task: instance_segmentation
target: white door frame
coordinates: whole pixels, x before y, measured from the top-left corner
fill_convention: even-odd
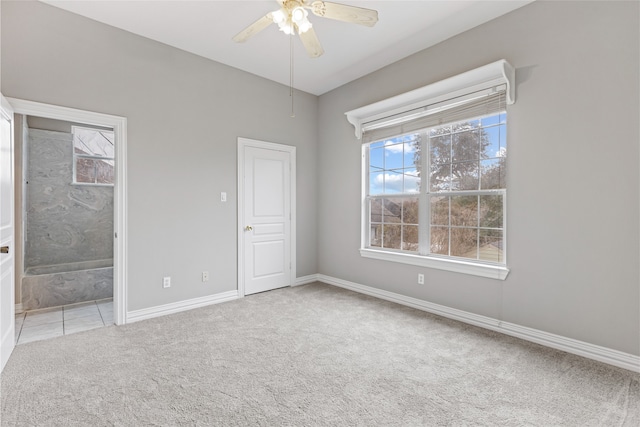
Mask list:
[[[296,147],[292,146],[238,137],[237,154],[237,227],[238,264],[237,279],[238,297],[245,297],[244,278],[244,225],[243,221],[244,209],[244,147],[253,147],[271,150],[288,152],[290,154],[291,166],[291,177],[290,181],[291,201],[291,225],[290,230],[291,265],[289,283],[290,287],[294,285],[296,280],[296,154]]]
[[[10,132],[8,144],[10,148],[8,155],[9,159],[11,172],[10,176],[11,184],[10,196],[8,198],[10,202],[8,233],[1,233],[0,238],[2,245],[9,247],[9,253],[0,256],[0,285],[4,279],[4,286],[1,290],[3,294],[8,281],[9,285],[9,296],[8,300],[0,300],[0,313],[3,318],[8,318],[9,322],[7,330],[5,331],[6,326],[0,318],[0,372],[3,370],[15,346],[15,313],[14,309],[15,299],[15,219],[14,211],[15,197],[15,190],[14,183],[15,179],[14,154],[15,150],[14,133],[14,116],[12,107],[8,103],[5,97],[0,94],[0,118],[9,120]],[[7,269],[3,268],[6,264]]]
[[[114,306],[114,320],[117,325],[127,324],[127,280],[128,276],[127,263],[127,186],[126,182],[127,126],[127,119],[123,117],[47,104],[12,98],[7,98],[15,113],[53,119],[113,128],[115,135],[115,173],[114,196],[114,288],[113,296]]]

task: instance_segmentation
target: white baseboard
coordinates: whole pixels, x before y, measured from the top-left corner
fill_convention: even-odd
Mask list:
[[[132,323],[138,321],[157,317],[180,312],[206,306],[231,301],[239,298],[237,290],[226,292],[198,298],[152,307],[145,309],[136,310],[127,312],[126,317],[126,323]]]
[[[313,281],[317,280],[328,284],[400,304],[452,319],[509,335],[556,349],[588,358],[636,372],[640,372],[640,357],[604,347],[530,328],[488,317],[475,314],[391,292],[386,291],[329,276],[318,274]]]
[[[19,304],[15,304],[15,314],[20,314],[24,311],[22,303],[17,303]]]
[[[318,274],[311,274],[313,275],[309,275],[296,278],[295,283],[291,285],[293,286],[298,286],[318,281]]]

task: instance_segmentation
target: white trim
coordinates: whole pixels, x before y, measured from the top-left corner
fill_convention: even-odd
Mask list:
[[[12,98],[7,99],[14,109],[15,113],[86,124],[113,128],[116,137],[114,201],[114,232],[116,237],[114,243],[114,290],[113,294],[115,322],[118,326],[127,323],[127,289],[128,285],[127,244],[128,235],[127,230],[128,215],[127,210],[127,119],[123,117],[24,100]]]
[[[9,218],[0,217],[0,245],[9,247],[9,252],[0,256],[0,292],[2,296],[0,300],[0,372],[2,372],[15,347],[15,295],[17,271],[16,272],[15,217],[15,125],[14,111],[8,100],[0,92],[0,119],[8,121],[9,129],[8,141],[2,140],[0,145],[8,144],[9,151],[2,154],[2,158],[8,160],[9,167],[8,182],[3,184],[9,184],[9,193],[2,196],[9,201]],[[8,325],[2,322],[1,318],[8,318]]]
[[[166,304],[138,310],[131,311],[127,312],[127,322],[130,323],[153,318],[167,315],[189,310],[202,307],[221,303],[231,301],[238,299],[238,292],[235,290],[202,297]]]
[[[358,139],[362,138],[363,125],[380,119],[438,103],[503,84],[507,84],[507,104],[513,104],[515,100],[515,70],[505,59],[498,61],[434,83],[345,113],[347,119],[355,128],[355,134]]]
[[[321,282],[403,305],[459,321],[519,338],[569,353],[595,360],[635,372],[640,372],[640,356],[634,355],[581,341],[499,320],[485,316],[475,314],[395,293],[320,274],[317,279]]]
[[[292,286],[298,286],[307,284],[312,283],[318,281],[318,274],[311,274],[313,275],[309,275],[296,278],[295,282],[290,286],[294,287]]]
[[[10,325],[0,338],[0,372],[2,372],[15,347],[15,313],[9,313]],[[0,275],[0,282],[10,283],[12,287],[11,291],[9,292],[9,296],[12,300],[15,299],[14,291],[15,287],[15,274],[14,269],[5,269]],[[13,308],[13,304],[6,304],[9,312]],[[13,263],[13,256],[4,262]],[[2,310],[6,309],[3,305]],[[1,328],[5,328],[3,324]]]
[[[237,210],[237,278],[238,282],[237,287],[239,297],[245,297],[244,280],[244,231],[242,222],[244,213],[244,205],[243,201],[244,191],[243,179],[244,175],[244,147],[253,147],[278,151],[283,151],[289,153],[290,167],[290,213],[291,217],[290,230],[290,261],[291,265],[289,279],[289,286],[293,286],[296,282],[296,226],[297,222],[296,205],[296,175],[297,167],[296,163],[297,151],[295,146],[286,145],[250,139],[242,137],[237,137]]]
[[[14,314],[20,314],[24,312],[22,303],[17,303],[19,304],[15,304],[15,309]]]
[[[510,270],[505,266],[501,266],[489,264],[483,264],[465,261],[446,258],[438,258],[431,256],[417,255],[406,253],[399,253],[365,248],[360,250],[361,257],[406,264],[448,271],[501,280],[505,280]]]

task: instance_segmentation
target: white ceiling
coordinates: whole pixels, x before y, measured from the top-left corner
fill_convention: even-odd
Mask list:
[[[476,0],[350,1],[334,0],[334,2],[375,9],[379,12],[379,22],[372,28],[318,17],[310,13],[309,18],[325,50],[324,56],[313,59],[309,58],[298,38],[294,39],[294,87],[300,90],[319,95],[451,37],[527,4],[534,0]],[[232,37],[262,16],[279,8],[277,0],[236,0],[232,1],[210,0],[191,1],[187,0],[160,1],[154,0],[121,1],[81,0],[71,1],[41,0],[46,3],[95,20],[237,68],[289,86],[290,40],[273,24],[243,44],[233,42]]]

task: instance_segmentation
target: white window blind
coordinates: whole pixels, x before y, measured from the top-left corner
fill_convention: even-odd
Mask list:
[[[362,143],[368,143],[432,127],[477,117],[484,116],[504,110],[506,106],[506,85],[500,86],[422,107],[372,121],[362,123]]]
[[[478,116],[490,113],[497,103],[501,103],[501,109],[515,102],[515,69],[504,59],[431,84],[345,113],[349,122],[354,125],[356,137],[365,143],[404,133],[445,123],[449,121],[454,122],[460,117],[475,116],[474,111],[478,112]],[[366,133],[366,139],[362,136]]]

